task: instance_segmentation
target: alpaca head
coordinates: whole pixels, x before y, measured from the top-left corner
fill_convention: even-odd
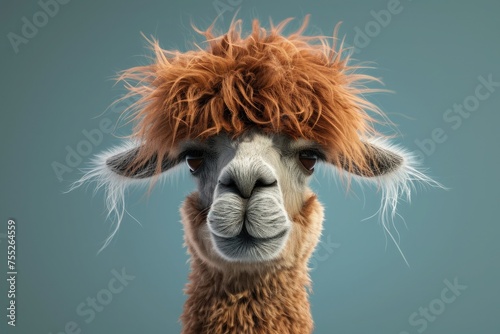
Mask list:
[[[162,50],[156,41],[152,41],[155,57],[154,63],[124,71],[120,78],[125,81],[131,95],[140,96],[131,113],[137,124],[133,134],[134,140],[124,146],[102,154],[95,159],[95,166],[80,182],[97,179],[99,186],[106,186],[109,210],[117,213],[118,222],[122,219],[124,190],[130,185],[146,183],[169,174],[178,167],[188,169],[197,182],[199,190],[190,197],[183,211],[187,245],[203,261],[217,267],[249,270],[306,263],[319,238],[323,216],[321,207],[308,187],[308,182],[318,163],[339,172],[340,177],[375,184],[380,187],[382,199],[381,213],[385,228],[401,195],[408,195],[413,181],[431,181],[413,167],[414,162],[410,154],[389,144],[376,135],[371,125],[376,121],[369,113],[383,115],[377,108],[363,98],[362,94],[371,91],[361,85],[374,78],[354,72],[359,68],[348,65],[340,47],[330,46],[327,38],[302,36],[307,20],[298,32],[285,36],[281,33],[287,21],[267,31],[254,21],[252,32],[247,36],[241,35],[241,21],[233,22],[228,32],[220,36],[213,36],[211,28],[204,32],[209,48],[184,53]]]
[[[186,140],[180,144],[178,156],[163,159],[163,173],[169,173],[170,169],[177,165],[188,170],[197,181],[198,187],[196,198],[190,205],[184,221],[188,245],[204,260],[219,268],[231,267],[247,270],[254,268],[263,269],[263,265],[293,265],[308,258],[318,241],[323,217],[321,207],[316,201],[316,197],[307,186],[317,164],[329,165],[328,153],[315,140],[295,139],[280,134],[270,135],[253,130],[233,139],[227,134],[221,134],[202,140]],[[154,158],[130,174],[126,174],[130,163],[134,160],[139,150],[134,148],[118,154],[110,154],[105,162],[113,178],[129,178],[123,182],[136,182],[153,176],[156,162]],[[372,171],[372,179],[402,168],[403,157],[386,149],[374,145],[366,144],[367,151],[376,161],[377,168]]]

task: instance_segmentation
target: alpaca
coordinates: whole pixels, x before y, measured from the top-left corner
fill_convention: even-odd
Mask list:
[[[155,56],[151,64],[123,71],[119,78],[125,82],[130,94],[139,98],[127,116],[136,123],[131,139],[120,146],[97,156],[92,167],[76,185],[94,181],[106,190],[109,211],[117,214],[117,223],[105,246],[117,230],[123,217],[124,192],[129,186],[154,183],[180,169],[187,169],[197,182],[197,190],[187,197],[180,209],[185,241],[190,258],[191,271],[186,289],[187,298],[181,318],[184,334],[223,333],[280,333],[306,334],[314,331],[308,296],[311,286],[308,270],[308,261],[320,238],[323,218],[323,207],[307,184],[318,167],[337,173],[339,179],[377,185],[381,193],[380,217],[387,232],[399,198],[409,196],[414,183],[438,184],[418,170],[416,162],[410,153],[392,144],[374,129],[374,124],[386,119],[383,113],[362,96],[371,90],[363,85],[375,78],[356,72],[360,67],[350,65],[344,47],[336,45],[336,30],[331,47],[328,38],[321,36],[304,36],[308,18],[297,31],[286,36],[282,33],[289,20],[265,30],[256,19],[248,36],[243,34],[241,20],[234,20],[226,34],[214,35],[212,27],[199,32],[205,36],[208,46],[184,53],[161,49],[156,39],[151,41]]]

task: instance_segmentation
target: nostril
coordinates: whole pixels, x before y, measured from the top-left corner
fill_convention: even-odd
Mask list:
[[[219,179],[218,183],[224,186],[231,188],[236,187],[236,185],[235,181],[231,178],[229,178],[221,179],[223,178]]]
[[[255,182],[254,188],[261,187],[269,187],[276,186],[277,184],[277,180],[273,180],[271,181],[260,178]]]
[[[221,174],[218,180],[219,191],[224,192],[230,192],[236,194],[244,199],[249,199],[255,190],[261,188],[269,188],[277,185],[277,179],[271,175],[257,171],[253,171],[249,173],[244,170],[229,170]]]
[[[228,191],[237,194],[242,197],[245,198],[245,197],[242,193],[240,188],[237,184],[234,179],[230,178],[220,178],[218,182],[220,188],[221,186],[224,191]]]

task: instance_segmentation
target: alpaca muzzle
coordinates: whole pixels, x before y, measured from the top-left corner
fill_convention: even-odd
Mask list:
[[[283,197],[277,180],[272,169],[265,164],[247,159],[243,159],[228,165],[221,173],[215,192],[215,197],[207,217],[207,221],[215,247],[223,258],[232,261],[258,261],[269,260],[278,256],[286,241],[291,225],[283,204]]]

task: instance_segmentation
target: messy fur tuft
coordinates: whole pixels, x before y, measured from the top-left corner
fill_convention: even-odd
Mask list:
[[[127,118],[136,124],[132,137],[146,144],[142,146],[131,169],[135,168],[155,156],[159,157],[156,172],[161,173],[160,162],[165,155],[174,154],[177,145],[185,139],[204,139],[224,131],[235,138],[254,126],[265,133],[284,133],[295,139],[302,138],[314,140],[328,150],[332,163],[338,163],[340,159],[348,171],[355,166],[369,173],[362,142],[363,138],[370,137],[376,133],[373,127],[377,114],[385,120],[385,116],[376,106],[364,99],[363,94],[376,91],[365,87],[366,83],[379,80],[368,75],[357,73],[361,67],[348,64],[349,58],[343,44],[337,45],[337,26],[332,37],[303,35],[308,23],[308,15],[298,30],[286,36],[281,33],[292,19],[285,20],[269,29],[263,28],[257,19],[253,21],[251,33],[245,37],[242,33],[242,20],[234,20],[227,32],[221,35],[214,35],[213,24],[205,31],[194,29],[205,37],[207,47],[186,52],[163,50],[156,39],[148,40],[154,53],[153,62],[149,65],[135,67],[121,72],[119,78],[129,91],[128,95],[139,99],[128,111]]]

